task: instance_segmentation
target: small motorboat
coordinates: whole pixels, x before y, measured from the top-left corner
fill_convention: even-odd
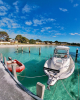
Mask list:
[[[24,64],[23,64],[17,60],[16,59],[14,60],[11,59],[11,57],[8,57],[9,60],[7,62],[7,67],[11,73],[12,71],[12,65],[15,66],[16,66],[16,72],[20,72],[24,70],[25,68]]]
[[[74,62],[70,55],[69,54],[69,47],[65,46],[57,46],[56,48],[55,46],[54,52],[54,56],[45,62],[44,67],[44,71],[47,76],[48,76],[48,80],[47,85],[48,83],[48,88],[52,85],[54,85],[58,80],[67,78],[74,72],[75,66]]]

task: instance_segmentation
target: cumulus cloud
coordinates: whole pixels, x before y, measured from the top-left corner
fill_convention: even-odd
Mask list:
[[[43,18],[43,17],[40,19],[33,19],[34,26],[45,24],[47,23],[45,22],[52,22],[57,20],[50,18]]]
[[[8,11],[10,8],[10,7],[7,3],[0,1],[0,5],[1,3],[0,8],[0,16],[2,16],[6,15]]]
[[[28,25],[32,25],[32,22],[30,21],[26,21],[25,24]]]
[[[22,11],[23,13],[27,13],[31,12],[31,11],[36,9],[40,7],[36,5],[32,6],[31,6],[27,4],[23,7]]]
[[[0,4],[3,4],[3,2],[4,1],[0,0]]]
[[[64,12],[68,11],[69,10],[62,8],[60,8],[58,9]]]
[[[41,32],[47,31],[53,27],[45,27],[43,28],[42,28]]]
[[[79,4],[78,5],[77,3],[73,5],[73,7],[77,7]]]
[[[34,26],[41,25],[43,24],[43,20],[35,19],[33,19]]]
[[[16,5],[18,5],[18,1],[17,1],[12,4],[15,6],[16,12],[19,12],[19,7]]]
[[[73,3],[73,0],[70,0],[71,3]]]
[[[80,35],[79,33],[68,33],[71,35]]]
[[[4,27],[13,28],[20,28],[20,25],[16,23],[13,19],[7,18],[6,17],[1,20],[0,21],[0,27]]]
[[[48,21],[52,21],[52,22],[57,20],[50,18],[47,19],[45,20]]]
[[[57,36],[52,36],[55,37]]]

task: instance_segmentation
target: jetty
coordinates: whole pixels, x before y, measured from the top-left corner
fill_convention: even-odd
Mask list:
[[[17,84],[8,73],[5,69],[2,63],[0,61],[0,100],[36,100],[33,98],[20,88]]]

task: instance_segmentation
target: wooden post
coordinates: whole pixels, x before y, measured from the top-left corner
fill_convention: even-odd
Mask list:
[[[30,52],[30,46],[29,48],[29,54]]]
[[[17,46],[17,53],[18,51],[18,44]]]
[[[44,96],[45,86],[46,85],[41,84],[43,83],[37,82],[37,87],[36,85],[37,89],[36,87],[37,91],[37,96],[39,96],[42,100]]]
[[[39,48],[39,56],[41,53],[41,48]]]
[[[22,54],[23,52],[23,46],[22,48]]]
[[[16,68],[16,66],[12,64],[11,67],[12,65],[12,72],[15,78],[17,79]]]
[[[77,61],[78,53],[78,47],[76,50],[76,56],[75,61]]]
[[[6,57],[4,57],[4,63],[7,68],[7,64]]]
[[[1,52],[1,60],[3,63],[3,56]]]

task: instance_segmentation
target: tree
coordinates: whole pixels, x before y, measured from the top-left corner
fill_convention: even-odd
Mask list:
[[[28,40],[26,37],[22,37],[21,39],[21,43],[25,43],[29,42],[29,38]]]
[[[42,42],[40,39],[36,39],[37,42]]]
[[[17,35],[15,39],[19,41],[17,42],[25,43],[29,42],[29,38],[28,40],[27,38],[22,36],[23,35]]]
[[[10,36],[6,33],[8,32],[2,31],[0,31],[0,40],[3,40],[8,41],[9,37]]]
[[[35,44],[36,42],[36,40],[32,39],[30,39],[29,42],[31,44]]]
[[[17,42],[21,42],[22,36],[23,35],[17,35],[15,39],[19,41]]]

